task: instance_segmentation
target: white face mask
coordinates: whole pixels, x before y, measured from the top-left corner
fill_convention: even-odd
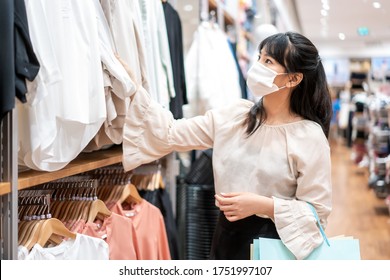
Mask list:
[[[287,86],[279,87],[273,83],[277,75],[288,74],[286,73],[278,73],[271,69],[256,61],[248,71],[247,76],[247,85],[252,94],[256,97],[259,98],[284,88]]]

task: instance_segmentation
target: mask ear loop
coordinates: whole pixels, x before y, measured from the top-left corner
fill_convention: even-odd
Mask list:
[[[278,91],[282,89],[287,88],[287,84],[291,82],[291,78],[288,83],[281,87],[280,87],[274,83],[278,88]],[[291,73],[277,73],[277,76],[282,75],[288,75]]]

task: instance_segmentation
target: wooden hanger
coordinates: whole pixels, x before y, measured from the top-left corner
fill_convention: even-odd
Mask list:
[[[83,204],[82,208],[80,209],[80,213],[78,219],[76,220],[82,220],[86,222],[88,221],[89,214],[92,206],[93,205],[93,201],[85,201]]]
[[[163,182],[163,177],[160,171],[156,172],[158,173],[153,174],[151,182],[152,182],[150,188],[151,186],[151,190],[164,189],[165,187],[164,180]]]
[[[26,240],[30,237],[31,231],[37,221],[36,220],[34,221],[23,221],[19,222],[18,227],[18,245],[22,245],[25,244]]]
[[[125,188],[123,189],[122,194],[119,200],[120,203],[126,202],[130,204],[133,203],[138,203],[142,202],[143,198],[140,195],[136,187],[132,184],[126,184]]]
[[[109,191],[108,195],[106,196],[105,200],[102,200],[106,203],[110,203],[114,201],[117,202],[120,197],[122,193],[125,186],[126,185],[108,185],[107,188]]]
[[[47,242],[51,239],[53,235],[60,235],[58,236],[74,239],[76,238],[76,233],[71,232],[61,221],[55,218],[50,218],[52,219],[45,220],[41,227],[40,231],[39,232],[39,237],[36,243],[43,247],[44,247]]]
[[[97,216],[101,215],[106,216],[106,217],[111,215],[112,214],[110,210],[108,209],[106,205],[102,200],[98,199],[93,201],[89,211],[87,222],[93,222],[96,218]]]
[[[39,237],[39,233],[44,222],[44,220],[39,220],[41,221],[36,221],[34,224],[34,226],[31,231],[28,238],[21,244],[19,245],[22,245],[28,249],[26,250],[30,251],[32,248],[37,242]]]
[[[112,191],[113,186],[111,185],[113,184],[101,183],[97,189],[97,197],[101,200],[105,202],[107,201]]]
[[[85,222],[87,221],[89,211],[93,201],[89,201],[85,200],[86,201],[78,201],[74,202],[75,206],[74,209],[69,215],[66,221],[66,226],[68,229],[72,229],[76,223],[82,220]]]
[[[68,201],[64,201],[58,205],[60,208],[60,212],[58,216],[55,216],[53,215],[54,218],[57,218],[62,221],[66,221],[70,220],[70,215],[72,211],[76,206],[76,203],[79,201],[75,201],[67,200]]]

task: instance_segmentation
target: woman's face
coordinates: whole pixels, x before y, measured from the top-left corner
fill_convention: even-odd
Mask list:
[[[286,69],[267,53],[265,49],[263,48],[260,53],[259,56],[258,62],[278,73],[282,74],[286,73]],[[285,86],[288,81],[288,75],[279,75],[275,77],[274,83],[279,87]]]

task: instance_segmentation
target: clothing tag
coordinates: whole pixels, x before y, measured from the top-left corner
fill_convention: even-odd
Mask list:
[[[127,212],[129,213],[125,213],[126,218],[127,217],[131,217],[135,216],[135,213],[133,212]]]

